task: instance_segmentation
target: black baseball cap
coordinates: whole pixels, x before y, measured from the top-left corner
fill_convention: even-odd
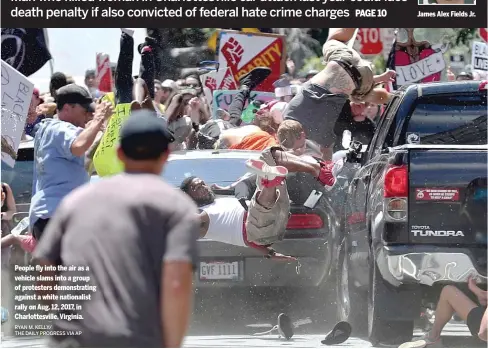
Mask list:
[[[164,152],[168,151],[169,145],[175,139],[167,127],[166,121],[162,118],[158,117],[155,113],[148,110],[140,110],[132,113],[122,126],[120,133],[120,145],[122,150],[127,157],[133,160],[154,160],[160,157]]]
[[[74,84],[70,84],[60,88],[56,91],[56,95],[57,109],[60,110],[66,104],[78,104],[90,112],[95,112],[95,104],[89,92],[83,87],[79,85]]]

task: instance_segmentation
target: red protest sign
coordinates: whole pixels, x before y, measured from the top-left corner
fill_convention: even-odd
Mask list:
[[[257,67],[269,67],[272,71],[269,77],[255,89],[257,91],[274,92],[274,88],[273,84],[285,71],[285,39],[282,35],[255,33],[244,33],[233,31],[221,30],[219,37],[219,47],[217,51],[220,67],[217,79],[217,85],[221,89],[230,89],[230,86],[238,86],[239,79],[253,69]]]
[[[112,76],[110,66],[110,60],[108,54],[97,53],[96,59],[96,63],[97,71],[96,80],[98,83],[98,89],[103,92],[112,92]]]
[[[362,55],[376,55],[381,54],[383,50],[383,46],[381,34],[381,28],[360,28],[357,35],[356,40],[356,46],[357,44]]]
[[[488,28],[479,28],[479,34],[482,39],[486,42],[488,42]]]

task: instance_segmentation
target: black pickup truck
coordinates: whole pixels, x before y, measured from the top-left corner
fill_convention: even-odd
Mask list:
[[[337,302],[339,319],[351,322],[356,332],[366,332],[372,344],[386,343],[397,344],[411,339],[415,320],[419,317],[422,302],[436,302],[443,285],[454,284],[464,287],[470,275],[486,284],[487,266],[487,102],[486,82],[471,81],[410,85],[397,91],[382,116],[374,136],[362,158],[361,165],[351,177],[341,216],[343,234],[337,250]]]

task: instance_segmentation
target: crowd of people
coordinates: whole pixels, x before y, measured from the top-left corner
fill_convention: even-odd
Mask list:
[[[346,44],[354,34],[354,28],[335,31],[323,46],[324,68],[320,71],[311,71],[304,78],[296,79],[292,60],[287,62],[288,72],[274,83],[276,99],[270,102],[253,101],[253,120],[244,123],[242,115],[252,93],[272,72],[268,67],[257,67],[240,78],[238,90],[228,110],[218,109],[218,119],[212,118],[210,101],[206,100],[200,76],[209,71],[201,68],[179,80],[159,80],[155,78],[154,58],[156,41],[149,37],[136,48],[142,58],[139,74],[131,72],[135,43],[130,33],[121,31],[119,60],[112,67],[114,93],[98,91],[95,70],[87,70],[84,86],[75,85],[67,74],[55,73],[51,78],[49,94],[41,95],[39,89],[34,89],[23,138],[34,140],[34,181],[29,216],[29,235],[9,235],[4,223],[15,213],[15,202],[8,185],[2,185],[2,252],[11,245],[19,245],[34,256],[35,261],[44,265],[81,264],[91,267],[90,275],[98,287],[98,293],[83,309],[84,319],[73,322],[58,319],[54,329],[83,331],[77,338],[54,337],[53,346],[156,346],[179,347],[183,339],[191,310],[191,275],[198,259],[196,239],[207,238],[229,244],[256,249],[268,258],[289,262],[297,259],[274,251],[273,244],[283,239],[290,209],[286,179],[288,172],[300,172],[313,176],[325,191],[332,191],[343,162],[333,161],[333,153],[341,149],[341,141],[344,131],[350,131],[353,139],[367,145],[372,138],[381,109],[392,97],[382,86],[394,80],[396,73],[390,70],[375,76],[372,65]],[[207,184],[198,177],[188,177],[181,184],[180,191],[175,191],[158,178],[172,150],[228,149],[261,151],[260,159],[250,159],[245,163],[250,172],[228,187],[235,190],[236,198],[216,198],[213,190],[225,188]],[[486,318],[486,293],[471,282],[470,287],[481,305],[465,302],[460,311],[453,303],[456,291],[446,286],[437,311],[445,313],[424,342],[411,344],[424,346],[436,344],[450,312],[457,311],[468,323],[473,333],[486,341],[486,326],[479,326]],[[120,145],[114,154],[123,164],[124,173],[90,185],[90,177],[100,172],[93,160],[115,111],[123,105],[130,107],[130,115],[120,129]],[[154,230],[165,233],[155,237]]]

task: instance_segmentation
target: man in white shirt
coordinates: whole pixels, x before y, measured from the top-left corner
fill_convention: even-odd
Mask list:
[[[290,211],[290,201],[285,179],[289,171],[309,173],[327,188],[332,186],[335,182],[335,168],[329,164],[317,162],[308,162],[278,147],[273,147],[263,151],[259,160],[247,160],[246,165],[252,173],[257,174],[256,187],[247,211],[241,201],[234,197],[228,198],[216,198],[212,188],[198,177],[188,177],[182,182],[180,189],[189,195],[195,202],[200,209],[200,216],[201,224],[200,237],[238,246],[254,248],[261,251],[269,258],[291,260],[296,258],[277,253],[270,247],[276,242],[283,240]]]

